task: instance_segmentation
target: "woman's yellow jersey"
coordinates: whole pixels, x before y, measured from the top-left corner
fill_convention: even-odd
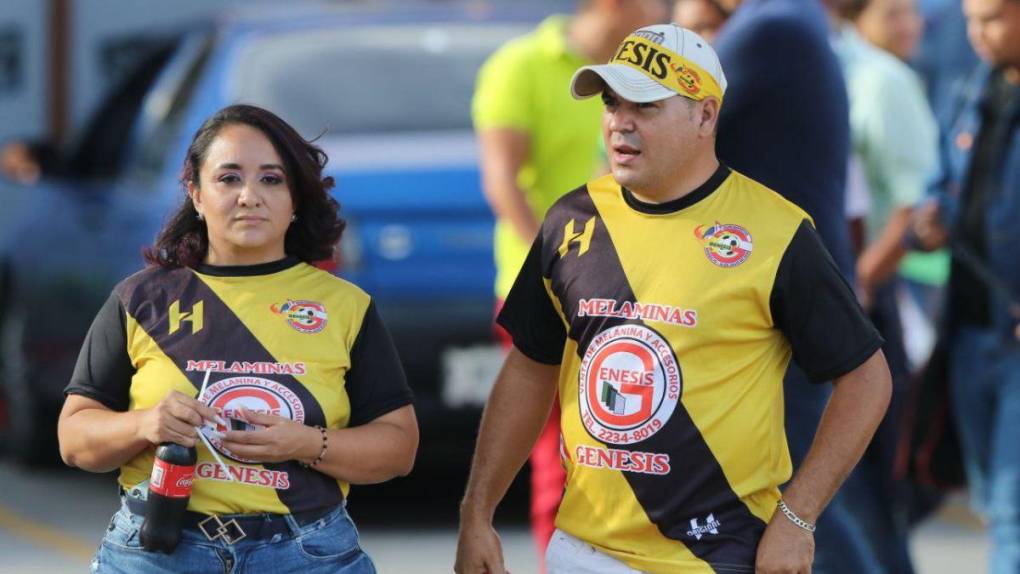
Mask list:
[[[210,377],[203,401],[235,419],[241,408],[282,416],[305,424],[336,428],[361,425],[413,401],[394,347],[370,297],[354,285],[293,258],[272,263],[243,267],[149,268],[121,281],[98,315],[86,339],[67,393],[90,397],[117,411],[153,408],[172,390],[196,397],[207,371]],[[350,485],[294,462],[262,463],[235,456],[214,437],[210,441],[228,467],[223,470],[206,447],[200,443],[189,510],[207,514],[258,513],[294,513],[335,506],[342,501]],[[121,466],[119,483],[127,490],[149,479],[153,466],[154,446]]]

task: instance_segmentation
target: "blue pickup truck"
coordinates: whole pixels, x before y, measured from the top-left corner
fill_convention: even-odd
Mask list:
[[[118,167],[94,176],[52,176],[29,188],[0,187],[0,202],[6,205],[0,230],[0,386],[7,403],[5,441],[8,450],[24,461],[55,460],[55,418],[79,348],[93,316],[117,281],[143,266],[140,254],[184,195],[178,177],[187,143],[202,121],[223,106],[240,101],[270,108],[324,148],[330,158],[327,170],[337,181],[334,193],[348,222],[337,273],[372,293],[395,338],[415,392],[423,429],[422,462],[466,461],[477,420],[477,399],[462,407],[447,394],[452,379],[476,379],[483,388],[495,358],[491,343],[493,264],[491,254],[492,217],[480,190],[476,146],[470,123],[470,100],[477,70],[486,57],[504,41],[528,31],[552,6],[526,7],[475,2],[460,7],[401,4],[398,9],[315,6],[230,14],[178,35],[151,59],[147,72],[129,83],[131,92],[119,94],[92,123],[94,142],[83,142],[86,164],[107,163]]]

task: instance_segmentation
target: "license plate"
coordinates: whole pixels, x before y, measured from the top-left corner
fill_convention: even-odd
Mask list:
[[[505,358],[506,353],[500,345],[477,345],[469,347],[449,348],[443,351],[441,357],[442,381],[442,401],[447,407],[454,408],[477,406],[483,406],[487,400],[494,383]]]

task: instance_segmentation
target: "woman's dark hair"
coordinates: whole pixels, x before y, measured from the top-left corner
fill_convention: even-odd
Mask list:
[[[329,159],[323,150],[305,139],[285,121],[267,110],[251,105],[232,105],[221,110],[205,121],[195,134],[187,152],[180,180],[186,194],[184,201],[159,233],[153,246],[143,251],[147,263],[167,268],[196,265],[204,259],[208,248],[208,236],[205,222],[198,219],[198,214],[187,191],[187,183],[199,185],[199,171],[207,156],[210,145],[225,126],[242,124],[257,129],[269,139],[282,161],[296,216],[285,234],[285,253],[308,263],[333,259],[333,251],[343,232],[346,223],[339,216],[339,205],[327,192],[335,185],[332,177],[322,177],[322,170]]]

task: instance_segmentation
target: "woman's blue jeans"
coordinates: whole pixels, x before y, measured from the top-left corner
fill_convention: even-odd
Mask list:
[[[121,509],[114,515],[92,564],[92,574],[164,574],[190,573],[199,574],[289,573],[312,574],[376,574],[373,563],[360,547],[356,528],[342,505],[315,522],[302,526],[288,516],[289,532],[260,540],[245,538],[230,545],[221,539],[210,541],[197,528],[184,528],[178,547],[171,555],[147,551],[140,547],[139,532],[144,518],[132,513],[122,505]]]

